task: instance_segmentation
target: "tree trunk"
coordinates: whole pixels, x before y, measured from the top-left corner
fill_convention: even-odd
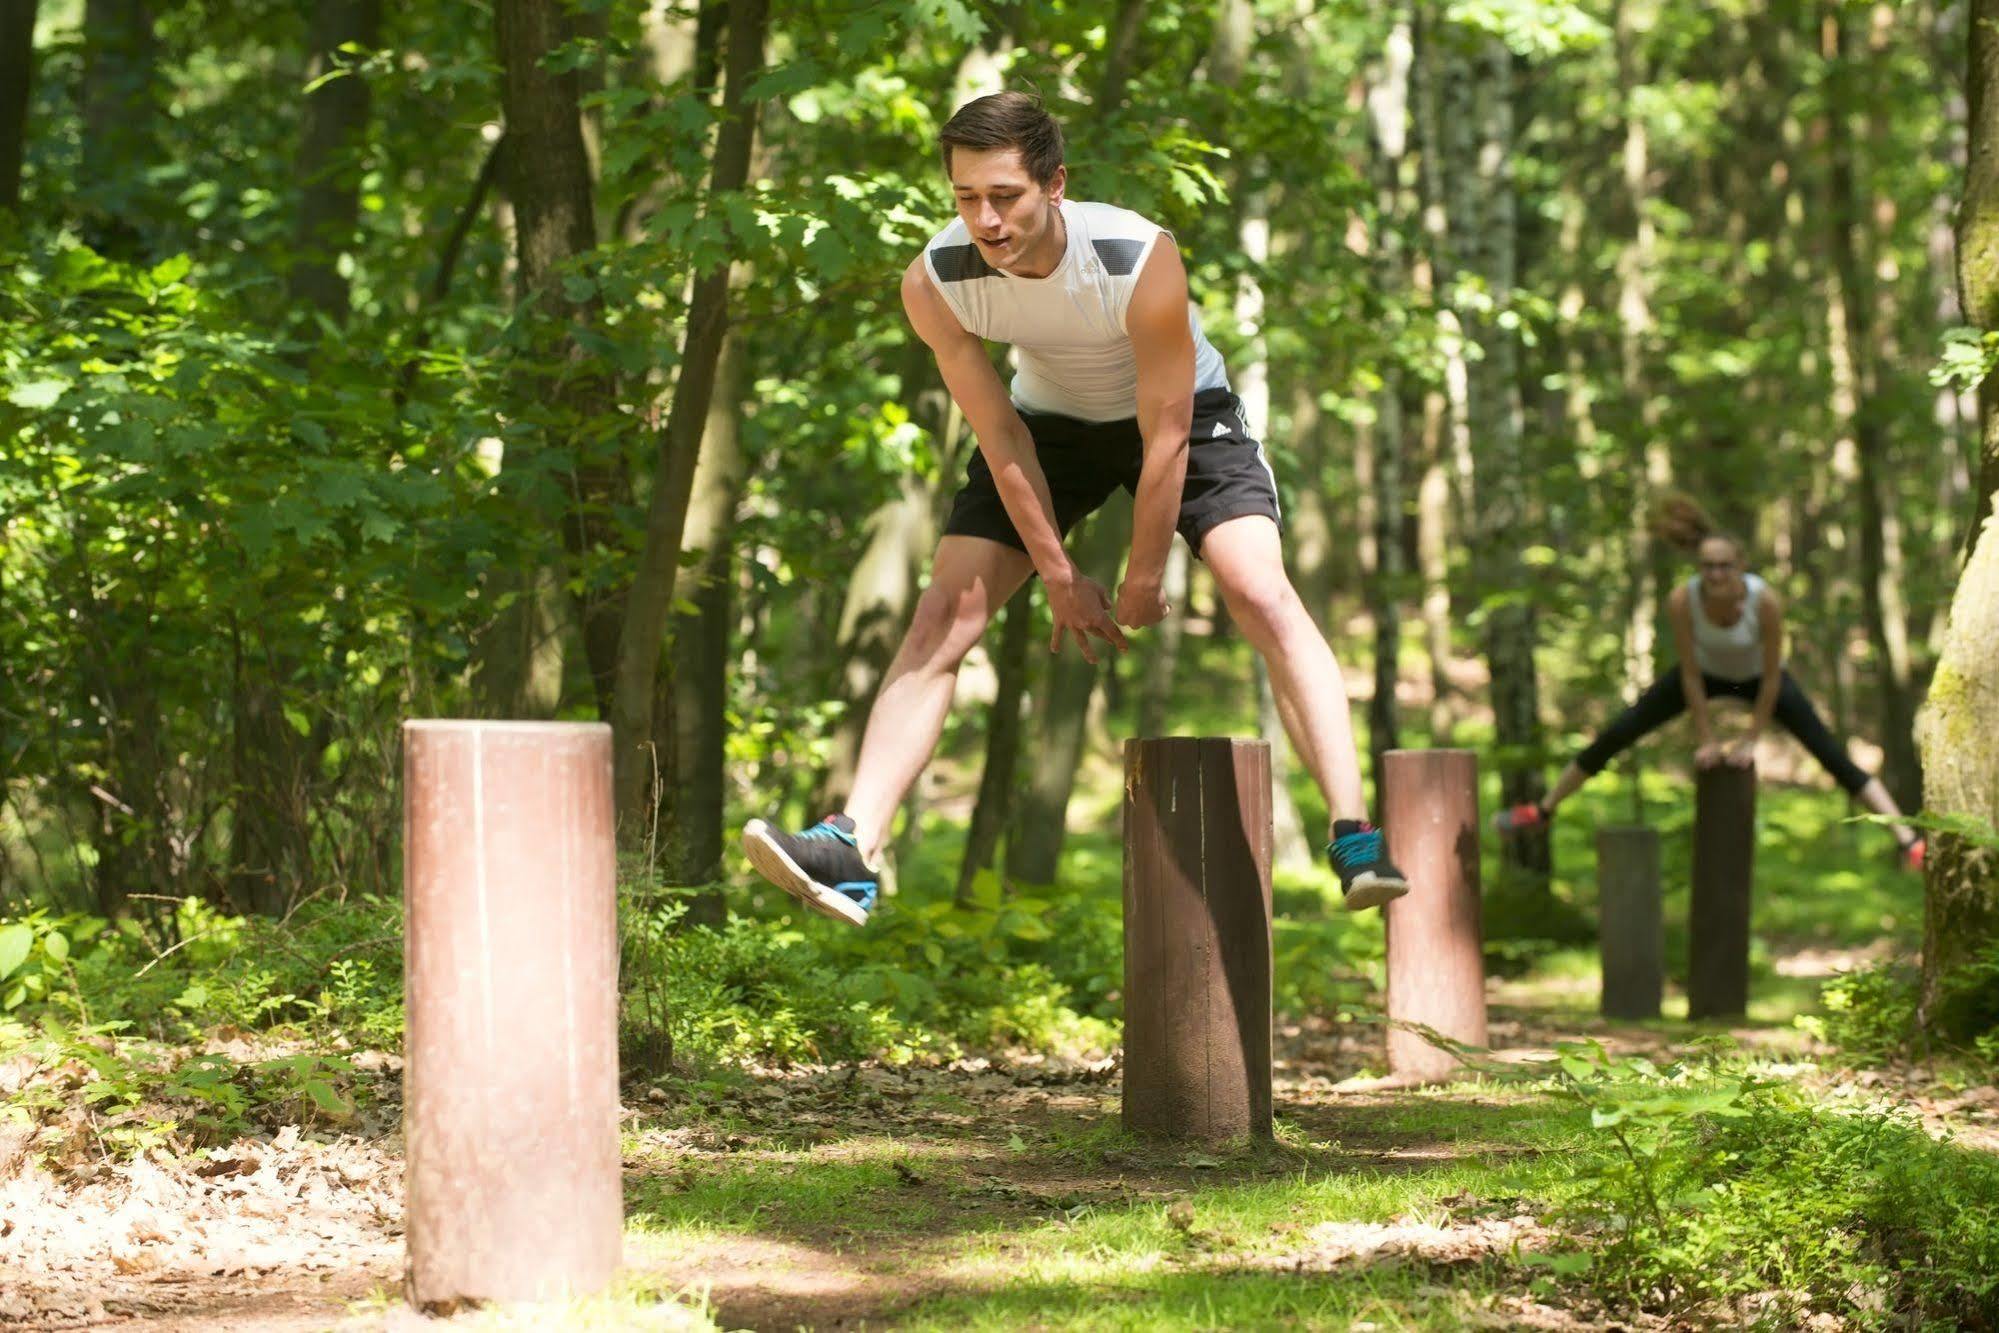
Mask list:
[[[627,602],[616,653],[616,676],[611,709],[616,765],[617,802],[621,826],[634,825],[645,808],[645,783],[650,773],[643,747],[652,735],[652,707],[660,657],[660,636],[672,601],[689,496],[728,316],[730,264],[724,259],[700,274],[694,285],[681,364],[666,425],[660,434],[643,544]],[[741,190],[747,180],[758,106],[748,98],[748,86],[763,67],[768,14],[768,0],[743,0],[730,6],[721,128],[717,138],[708,191],[708,207],[719,210],[722,196]]]
[[[1980,472],[1963,566],[1938,667],[1917,724],[1925,775],[1925,805],[1933,816],[1963,816],[1986,830],[1986,841],[1941,831],[1932,832],[1927,869],[1921,1020],[1926,1031],[1945,1040],[1961,1036],[1942,983],[1955,969],[1999,946],[1999,850],[1988,841],[1999,828],[1999,509],[1999,378],[1996,373],[1979,385]],[[1961,304],[1970,323],[1981,331],[1999,329],[1999,0],[1971,0],[1966,86],[1969,114],[1969,158],[1958,225],[1958,270]]]
[[[1441,11],[1428,4],[1413,5],[1411,91],[1417,152],[1417,188],[1423,251],[1411,268],[1413,285],[1437,320],[1438,352],[1444,363],[1442,383],[1424,394],[1423,477],[1418,490],[1418,555],[1424,591],[1422,608],[1432,681],[1431,744],[1450,746],[1459,714],[1454,664],[1450,551],[1465,499],[1454,479],[1459,459],[1470,457],[1465,395],[1468,375],[1460,326],[1445,297],[1451,287],[1454,265],[1450,250],[1449,195],[1444,186],[1448,149],[1443,129],[1447,85]]]
[[[662,883],[677,886],[709,886],[690,905],[690,919],[703,924],[720,924],[726,913],[717,885],[722,877],[726,792],[724,758],[735,565],[731,534],[747,471],[740,444],[742,347],[734,334],[724,340],[682,547],[701,556],[687,572],[695,614],[674,620],[669,657],[655,709],[656,747],[662,784],[659,846]]]
[[[1461,126],[1453,137],[1451,235],[1462,268],[1485,279],[1491,305],[1459,312],[1468,338],[1484,355],[1469,368],[1467,405],[1472,437],[1476,442],[1473,551],[1477,587],[1486,612],[1485,641],[1490,674],[1502,802],[1508,805],[1537,801],[1546,789],[1540,762],[1535,611],[1518,537],[1528,521],[1517,336],[1500,318],[1512,299],[1516,278],[1512,55],[1502,41],[1487,36],[1465,57],[1459,95],[1466,104],[1451,118]],[[1544,887],[1549,864],[1545,832],[1506,840],[1504,861]]]
[[[157,220],[151,216],[154,193],[146,178],[161,156],[156,136],[162,107],[157,85],[157,46],[151,0],[85,0],[82,86],[82,151],[78,184],[83,239],[95,250],[120,259],[136,260],[149,252],[148,238]]]
[[[832,658],[840,664],[836,696],[843,708],[832,737],[828,767],[818,783],[815,806],[826,811],[840,809],[850,791],[868,716],[878,689],[908,625],[921,588],[923,563],[937,543],[938,502],[958,480],[958,447],[963,425],[939,379],[929,348],[913,339],[902,367],[900,397],[914,420],[930,431],[939,468],[934,478],[906,472],[896,494],[866,520],[867,543],[847,585]]]
[[[1091,700],[1100,676],[1112,670],[1110,663],[1088,664],[1079,653],[1064,652],[1047,665],[1032,749],[1033,764],[1022,791],[1008,842],[1007,867],[1009,879],[1040,885],[1055,883],[1066,836],[1066,814],[1081,760]],[[1119,491],[1088,523],[1074,544],[1078,563],[1091,576],[1114,586],[1120,559],[1130,543],[1132,512],[1130,499]],[[1146,651],[1159,652],[1157,641],[1143,645]]]
[[[581,79],[575,70],[552,71],[546,59],[574,35],[562,0],[502,0],[495,8],[496,36],[502,67],[502,102],[507,125],[505,179],[514,217],[518,304],[527,309],[531,356],[551,369],[516,375],[515,421],[539,428],[542,448],[563,447],[574,456],[573,494],[560,523],[574,574],[587,569],[593,552],[617,549],[611,511],[627,490],[618,449],[590,427],[611,420],[616,390],[601,358],[588,351],[577,335],[602,321],[601,302],[593,295],[576,301],[562,288],[562,270],[596,247],[594,189],[581,120]],[[621,607],[618,593],[601,578],[586,578],[576,603],[582,641],[599,710],[608,712],[616,666]]]
[[[1230,374],[1252,439],[1268,439],[1270,397],[1268,349],[1261,330],[1266,306],[1259,274],[1270,254],[1269,198],[1259,179],[1261,163],[1242,157],[1234,177],[1238,202],[1237,238],[1245,268],[1237,282],[1234,312],[1239,327],[1245,335],[1244,350]],[[1260,730],[1271,745],[1273,819],[1278,833],[1277,862],[1292,869],[1311,860],[1302,836],[1302,822],[1290,793],[1287,779],[1290,759],[1274,701],[1260,701],[1269,691],[1266,668],[1258,662]],[[1240,88],[1256,37],[1256,13],[1252,0],[1224,0],[1218,9],[1208,59],[1209,79],[1221,88]]]
[[[250,661],[238,656],[239,677],[233,693],[235,796],[231,826],[231,896],[237,903],[266,914],[280,914],[309,873],[311,835],[308,821],[318,783],[315,738],[301,734],[283,714],[291,695],[325,678],[330,668],[324,658],[308,664],[293,644],[279,638]],[[364,78],[345,75],[323,83],[307,96],[295,175],[298,202],[293,229],[295,263],[286,276],[287,299],[293,316],[342,327],[351,312],[349,284],[337,267],[338,256],[353,244],[359,209],[361,157],[367,143],[370,97]],[[307,63],[308,77],[319,78],[333,70],[343,43],[373,48],[379,35],[380,0],[336,0],[315,10]],[[284,589],[271,588],[264,606],[281,611],[287,598]],[[294,360],[310,375],[314,360],[309,341]]]
[[[296,173],[301,192],[293,239],[293,265],[288,275],[288,294],[295,308],[302,305],[344,324],[350,304],[348,281],[339,271],[338,258],[355,240],[363,152],[366,146],[371,91],[365,77],[350,73],[322,83],[306,96],[305,127]],[[382,0],[324,0],[313,10],[308,79],[323,79],[339,65],[341,46],[351,43],[368,50],[378,45]]]
[[[1898,522],[1893,501],[1888,412],[1881,393],[1873,298],[1855,237],[1865,205],[1854,177],[1855,94],[1850,85],[1866,59],[1834,4],[1825,6],[1827,57],[1828,236],[1833,282],[1827,301],[1834,363],[1834,413],[1843,437],[1851,439],[1857,466],[1859,585],[1863,618],[1874,657],[1882,710],[1883,780],[1900,802],[1913,806],[1922,788],[1919,762],[1913,742],[1913,694],[1905,612],[1899,587],[1888,569],[1887,549]]]
[[[1368,709],[1370,766],[1375,782],[1375,808],[1382,808],[1382,755],[1400,746],[1397,701],[1400,655],[1403,561],[1405,433],[1399,353],[1392,344],[1386,349],[1374,423],[1369,433],[1375,483],[1374,567],[1367,578],[1367,598],[1375,629],[1373,692]],[[1385,305],[1407,304],[1407,263],[1402,228],[1414,204],[1404,180],[1410,133],[1410,90],[1414,51],[1413,25],[1397,2],[1381,56],[1370,71],[1367,95],[1376,191],[1375,229],[1371,249],[1376,287]]]
[[[1183,542],[1175,542],[1169,551],[1162,583],[1169,610],[1155,631],[1154,640],[1143,659],[1137,698],[1135,735],[1140,739],[1161,736],[1169,724],[1169,715],[1178,658],[1184,642],[1190,597],[1191,554]]]
[[[29,130],[28,118],[35,61],[33,45],[38,0],[0,0],[0,211],[15,211],[19,205],[22,170]]]
[[[1000,637],[995,651],[996,683],[995,698],[989,714],[986,751],[980,784],[968,828],[955,894],[960,905],[973,901],[973,884],[978,873],[994,865],[1002,833],[1008,823],[1020,745],[1027,670],[1027,653],[1035,622],[1031,584],[1019,589],[1004,609]]]
[[[1657,269],[1657,229],[1651,205],[1649,135],[1636,101],[1643,79],[1632,5],[1622,0],[1614,6],[1613,27],[1618,78],[1619,111],[1623,121],[1622,167],[1623,205],[1628,214],[1629,238],[1618,256],[1619,369],[1633,485],[1626,568],[1625,698],[1632,701],[1660,670],[1658,622],[1665,589],[1673,577],[1667,563],[1670,553],[1658,548],[1650,531],[1650,513],[1655,499],[1673,485],[1671,450],[1660,429],[1660,404],[1648,373],[1656,358],[1650,284]]]

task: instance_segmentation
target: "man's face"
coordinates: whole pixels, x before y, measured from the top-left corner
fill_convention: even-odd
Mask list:
[[[1059,167],[1046,187],[1033,181],[1017,148],[980,150],[958,147],[953,150],[950,174],[958,210],[983,258],[996,269],[1007,270],[1048,257],[1042,254],[1054,239],[1055,207],[1061,201],[1066,172]]]

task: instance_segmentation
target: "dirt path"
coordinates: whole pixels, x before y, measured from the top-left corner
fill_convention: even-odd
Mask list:
[[[949,1067],[772,1071],[738,1086],[650,1092],[628,1105],[627,1265],[650,1291],[705,1290],[717,1320],[728,1329],[877,1328],[940,1290],[937,1260],[974,1234],[988,1237],[1047,1221],[1311,1169],[1409,1171],[1524,1150],[1507,1144],[1508,1093],[1454,1095],[1448,1107],[1476,1107],[1489,1132],[1411,1130],[1426,1095],[1356,1077],[1379,1047],[1324,1024],[1281,1031],[1276,1090],[1280,1118],[1313,1146],[1220,1163],[1182,1149],[1149,1155],[1102,1134],[1103,1147],[1076,1149],[1117,1124],[1115,1068],[1034,1060],[961,1062]],[[58,1177],[20,1166],[0,1180],[0,1328],[296,1329],[430,1326],[400,1314],[392,1299],[402,1259],[400,1142],[392,1135],[319,1137],[288,1130],[186,1159],[157,1151],[122,1165],[87,1163]],[[704,1188],[812,1167],[830,1174],[878,1149],[888,1136],[907,1208],[936,1222],[915,1236],[831,1209],[824,1216],[757,1216],[755,1240],[727,1231],[689,1242],[684,1226],[671,1246],[647,1238],[646,1223],[681,1224]],[[1282,1261],[1304,1272],[1390,1255],[1441,1266],[1506,1252],[1539,1234],[1534,1218],[1486,1208],[1385,1224],[1321,1224],[1300,1232]],[[1583,1022],[1557,1029],[1502,1004],[1494,1010],[1494,1045],[1508,1058],[1527,1059],[1565,1037],[1595,1034],[1621,1050],[1664,1051],[1668,1035]],[[1999,1093],[1900,1086],[1879,1088],[1914,1103],[1967,1144],[1999,1148]],[[1583,1316],[1522,1302],[1499,1320],[1517,1326],[1583,1327]]]

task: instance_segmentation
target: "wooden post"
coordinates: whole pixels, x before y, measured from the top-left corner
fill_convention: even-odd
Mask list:
[[[1625,1020],[1654,1019],[1660,1017],[1664,978],[1660,843],[1657,831],[1649,827],[1613,826],[1598,829],[1596,837],[1601,975],[1601,1012],[1605,1017]]]
[[[1272,818],[1269,747],[1265,742],[1224,738],[1158,738],[1126,741],[1125,859],[1124,863],[1125,1031],[1123,1122],[1133,1132],[1215,1141],[1272,1135],[1272,954],[1271,909]]]
[[[1458,1042],[1483,1048],[1488,1041],[1483,972],[1476,756],[1469,749],[1391,750],[1384,755],[1383,818],[1390,858],[1409,877],[1411,892],[1386,906],[1387,959],[1388,1063],[1391,1077],[1416,1083],[1449,1079],[1459,1068],[1457,1059],[1403,1024],[1422,1024]]]
[[[1687,989],[1689,1018],[1732,1017],[1744,1015],[1748,1001],[1751,891],[1755,837],[1756,777],[1754,768],[1723,764],[1697,773]]]
[[[549,1300],[601,1290],[616,1270],[622,1235],[617,1073],[615,872],[611,730],[602,724],[412,721],[404,724],[406,957],[406,1297],[419,1310],[446,1311],[487,1300]]]

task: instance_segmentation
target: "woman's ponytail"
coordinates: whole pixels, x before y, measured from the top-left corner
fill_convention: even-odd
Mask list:
[[[1654,503],[1649,527],[1655,537],[1685,554],[1695,554],[1704,540],[1720,533],[1706,512],[1690,495],[1677,491],[1668,491]]]

